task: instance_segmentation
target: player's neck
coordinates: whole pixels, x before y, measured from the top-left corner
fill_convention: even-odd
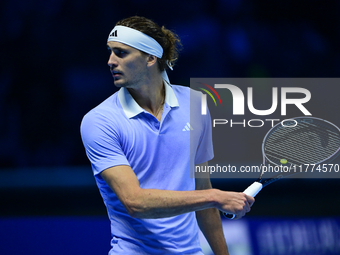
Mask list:
[[[162,77],[160,75],[156,75],[152,77],[154,78],[149,79],[149,81],[140,86],[128,89],[130,93],[135,100],[142,108],[151,113],[155,115],[156,115],[160,108],[164,103],[165,97],[165,90]]]

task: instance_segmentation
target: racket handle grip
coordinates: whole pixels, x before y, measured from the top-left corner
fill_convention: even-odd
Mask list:
[[[243,193],[252,197],[255,197],[261,190],[263,186],[261,183],[255,181],[255,182],[248,187]]]
[[[254,182],[254,183],[250,185],[247,189],[245,189],[243,193],[245,193],[247,195],[254,197],[257,195],[262,188],[263,186],[262,184],[258,182]],[[227,213],[223,212],[223,214],[226,218],[233,219],[234,219],[236,215],[234,214]]]

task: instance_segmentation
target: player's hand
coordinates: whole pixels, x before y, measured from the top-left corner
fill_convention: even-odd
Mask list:
[[[220,208],[217,208],[220,210],[227,213],[234,214],[236,215],[234,219],[239,219],[241,218],[247,213],[251,210],[251,207],[255,201],[256,200],[252,197],[247,195],[241,192],[228,192],[222,191],[222,193],[220,197]]]

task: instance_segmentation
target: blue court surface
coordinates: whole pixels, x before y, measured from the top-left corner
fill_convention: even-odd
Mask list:
[[[308,218],[268,218],[248,217],[245,219],[234,221],[223,219],[223,228],[231,255],[333,255],[340,254],[340,218],[332,217]],[[80,254],[84,255],[107,254],[109,249],[110,235],[109,223],[108,218],[104,217],[30,217],[0,218],[0,225],[0,254],[5,255],[61,255],[69,255]],[[213,254],[203,236],[201,235],[201,244],[205,255]]]

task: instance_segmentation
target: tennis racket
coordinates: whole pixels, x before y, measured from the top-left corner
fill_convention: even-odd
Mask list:
[[[333,124],[323,119],[312,117],[297,117],[284,121],[284,125],[280,122],[269,130],[265,136],[262,145],[263,164],[259,178],[243,192],[250,196],[255,197],[262,188],[282,178],[290,176],[301,172],[305,172],[304,167],[311,165],[315,166],[328,163],[335,159],[340,154],[340,129]],[[264,180],[263,178],[264,173],[269,172],[270,167],[275,168],[280,173]],[[223,215],[230,219],[234,219],[236,215],[223,212]]]

